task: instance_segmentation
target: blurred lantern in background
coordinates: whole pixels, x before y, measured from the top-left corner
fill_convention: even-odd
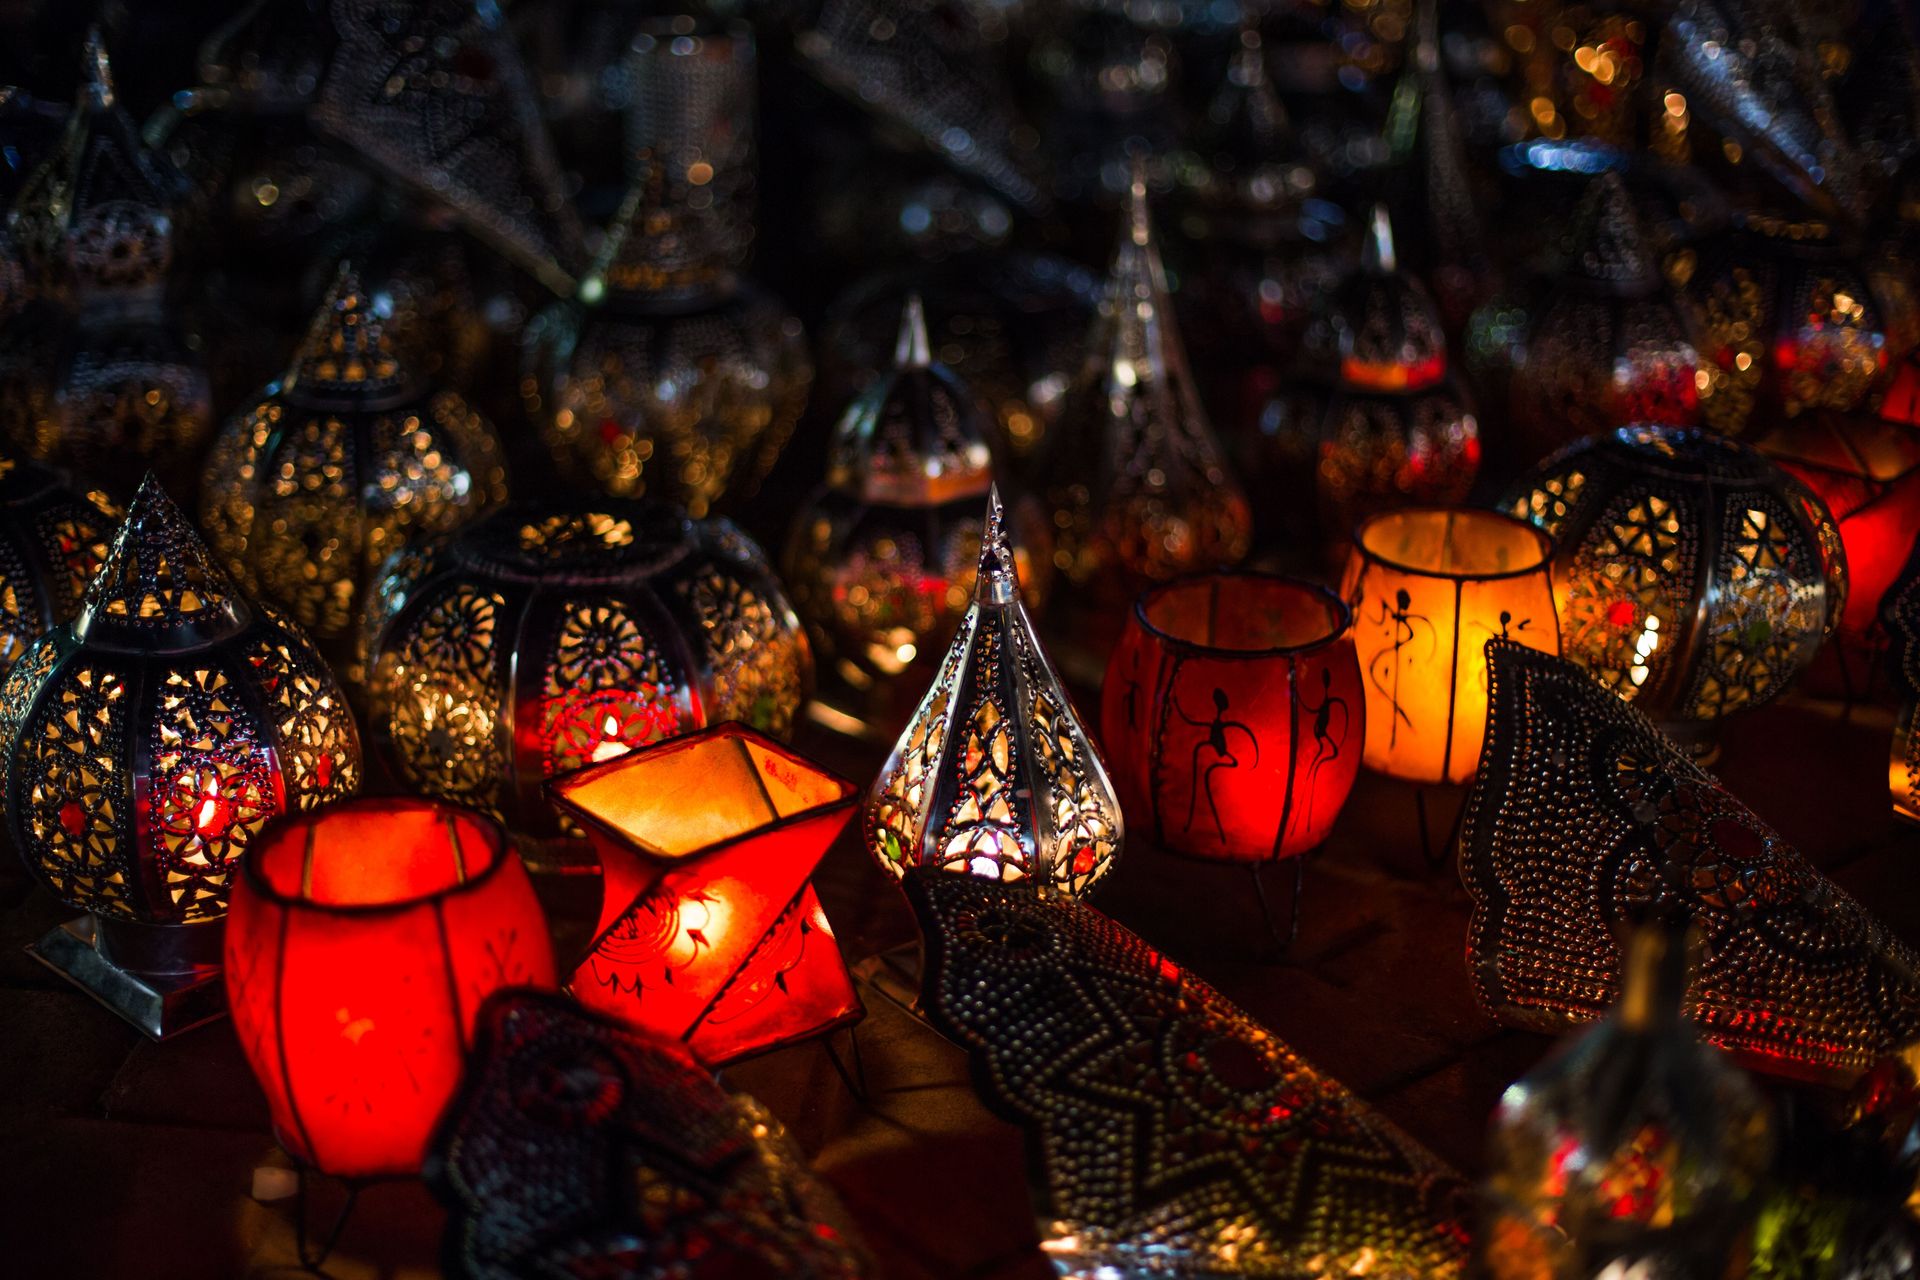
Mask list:
[[[1489,685],[1484,650],[1489,639],[1503,638],[1550,652],[1557,651],[1559,637],[1549,576],[1550,542],[1541,532],[1500,513],[1464,508],[1421,508],[1371,517],[1356,530],[1341,592],[1351,608],[1365,695],[1365,764],[1389,776],[1417,783],[1464,783],[1472,778],[1479,761]]]
[[[922,867],[1009,881],[1032,879],[1046,890],[1077,897],[1108,871],[1123,846],[1123,814],[1098,752],[1089,739],[1019,600],[1015,563],[997,490],[989,498],[972,605],[944,656],[937,674],[866,797],[862,836],[874,860],[896,877]]]
[[[98,30],[91,32],[82,59],[80,95],[60,150],[28,180],[11,214],[11,231],[25,262],[32,300],[0,333],[0,429],[16,452],[57,464],[125,499],[146,469],[157,468],[171,485],[188,487],[213,420],[204,362],[183,338],[184,326],[169,308],[168,287],[175,252],[176,208],[185,186],[179,174],[144,146],[132,118],[117,98]]]
[[[684,1039],[703,1061],[716,1066],[826,1032],[860,1018],[863,1009],[809,877],[853,814],[856,787],[755,733],[731,724],[691,734],[548,782],[547,795],[586,832],[600,854],[605,888],[594,943],[568,983],[581,1003],[668,1038]]]
[[[434,802],[367,797],[276,825],[252,849],[234,893],[225,946],[227,981],[237,1037],[266,1096],[280,1145],[302,1166],[345,1179],[418,1174],[437,1118],[460,1081],[480,1004],[498,987],[553,986],[556,973],[545,918],[526,872],[498,825],[474,813]]]
[[[929,668],[972,598],[985,498],[992,483],[991,459],[979,408],[965,385],[931,357],[920,299],[913,295],[902,315],[894,368],[863,391],[842,415],[830,443],[826,485],[812,496],[797,515],[786,553],[786,579],[816,644],[816,659],[827,665],[849,694],[845,708],[856,717],[887,706],[905,671]],[[1017,544],[1021,582],[1036,601],[1051,572],[1045,523],[1030,517]]]
[[[613,495],[654,497],[680,503],[698,518],[720,504],[750,496],[782,450],[806,402],[813,371],[801,325],[777,301],[739,278],[754,236],[756,58],[752,35],[744,24],[706,33],[683,16],[649,27],[634,43],[627,68],[633,79],[627,124],[633,184],[605,239],[599,261],[572,296],[529,324],[522,384],[526,406],[565,477]]]
[[[1896,688],[1901,695],[1902,706],[1897,715],[1889,763],[1889,785],[1895,814],[1920,823],[1920,534],[1916,534],[1909,557],[1898,580],[1885,595],[1880,619],[1890,640],[1889,659]]]
[[[1084,639],[1104,664],[1110,610],[1115,614],[1144,585],[1240,560],[1250,543],[1251,517],[1246,496],[1231,476],[1205,416],[1180,338],[1149,216],[1145,175],[1137,164],[1121,238],[1098,317],[1088,340],[1086,359],[1036,464],[1035,490],[1054,522],[1054,564],[1071,586],[1057,597],[1082,613]]]
[[[1523,464],[1529,464],[1582,436],[1644,420],[1690,425],[1698,419],[1704,379],[1686,321],[1671,297],[1624,179],[1611,169],[1592,180],[1568,227],[1561,262],[1527,336],[1523,358],[1512,376],[1511,397]]]
[[[1450,371],[1446,339],[1437,309],[1423,285],[1397,267],[1392,229],[1384,206],[1376,206],[1360,270],[1340,288],[1333,315],[1338,347],[1338,376],[1321,425],[1317,466],[1317,488],[1324,529],[1340,538],[1364,515],[1410,503],[1455,503],[1465,498],[1478,472],[1481,454],[1478,422],[1462,387]]]
[[[1705,432],[1639,424],[1590,438],[1558,453],[1509,489],[1501,504],[1554,539],[1554,589],[1561,627],[1561,651],[1675,735],[1703,750],[1718,719],[1775,698],[1808,663],[1843,609],[1849,576],[1840,533],[1820,499],[1753,448]]]
[[[226,424],[209,457],[201,488],[203,519],[212,546],[246,587],[286,608],[303,626],[326,638],[344,637],[363,614],[365,589],[388,556],[419,537],[446,531],[506,498],[505,459],[494,429],[455,392],[431,388],[404,364],[381,309],[363,289],[357,273],[343,264],[285,378]]]
[[[1757,442],[1757,449],[1807,485],[1826,506],[1838,528],[1845,555],[1848,583],[1846,602],[1837,615],[1840,634],[1855,639],[1865,638],[1873,628],[1883,599],[1898,576],[1920,525],[1920,433],[1907,426],[1865,414],[1818,410],[1775,429]]]
[[[13,843],[55,898],[89,915],[53,929],[35,946],[38,956],[157,1039],[217,1015],[220,930],[234,868],[266,821],[283,812],[307,810],[354,792],[360,781],[360,744],[343,695],[304,635],[269,610],[246,602],[213,564],[195,532],[151,476],[140,489],[75,619],[43,635],[14,665],[0,691],[0,790]]]
[[[80,494],[66,487],[59,473],[30,461],[0,457],[0,677],[21,657],[33,641],[57,624],[70,622],[81,608],[85,589],[104,559],[108,539],[120,519],[120,511],[99,491]]]
[[[1772,1150],[1770,1113],[1752,1082],[1722,1053],[1699,1042],[1681,1010],[1688,980],[1681,938],[1656,926],[1640,929],[1627,949],[1620,999],[1610,1015],[1506,1091],[1493,1119],[1486,1196],[1491,1214],[1482,1254],[1494,1280],[1578,1280],[1607,1275],[1722,1275],[1761,1187]]]
[[[787,734],[811,684],[811,661],[805,633],[756,545],[725,521],[694,521],[662,504],[609,500],[596,505],[511,505],[436,541],[396,554],[372,592],[368,621],[369,721],[374,743],[406,787],[484,810],[526,836],[557,835],[553,814],[539,793],[543,780],[709,723],[736,719],[777,735]]]

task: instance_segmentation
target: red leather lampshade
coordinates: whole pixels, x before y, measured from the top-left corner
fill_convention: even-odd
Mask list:
[[[548,928],[526,872],[498,826],[479,814],[430,801],[364,798],[272,827],[251,849],[232,899],[226,937],[227,983],[236,1031],[269,1102],[279,1140],[297,1160],[332,1176],[361,1177],[417,1173],[434,1123],[458,1082],[477,1010],[487,994],[502,986],[553,986],[555,973]]]

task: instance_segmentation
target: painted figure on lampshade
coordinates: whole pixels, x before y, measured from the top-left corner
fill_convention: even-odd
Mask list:
[[[1099,754],[1043,650],[1019,596],[1017,576],[997,489],[990,493],[972,604],[934,679],[867,796],[862,835],[874,860],[896,877],[918,866],[1008,881],[1034,880],[1050,891],[1079,896],[1108,871],[1121,850],[1124,828],[1120,805]]]

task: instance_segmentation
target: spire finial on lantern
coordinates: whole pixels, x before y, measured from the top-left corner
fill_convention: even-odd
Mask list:
[[[1144,248],[1150,246],[1152,237],[1148,183],[1147,154],[1142,148],[1131,152],[1128,206],[1128,231],[1133,244]]]
[[[1391,221],[1386,205],[1382,202],[1373,205],[1369,235],[1363,249],[1363,266],[1367,271],[1377,274],[1391,274],[1397,270],[1397,259]]]
[[[116,99],[111,67],[98,22],[89,25],[84,41],[81,72],[85,100],[94,109],[112,108]]]
[[[996,484],[989,487],[987,514],[981,537],[981,549],[975,585],[975,600],[982,604],[1003,605],[1018,599],[1018,585],[1016,568],[1005,524],[1003,504]]]
[[[930,345],[921,296],[917,291],[909,294],[903,309],[894,358],[896,366],[900,368],[926,368],[932,364]]]

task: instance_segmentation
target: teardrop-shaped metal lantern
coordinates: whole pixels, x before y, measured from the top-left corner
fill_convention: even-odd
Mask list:
[[[1120,852],[1124,834],[1121,808],[1102,761],[1042,648],[1018,595],[1014,563],[997,488],[990,492],[973,602],[937,673],[867,798],[864,831],[870,853],[896,877],[914,868],[928,868],[1008,881],[1029,880],[1069,896],[1079,896],[1109,870]]]

